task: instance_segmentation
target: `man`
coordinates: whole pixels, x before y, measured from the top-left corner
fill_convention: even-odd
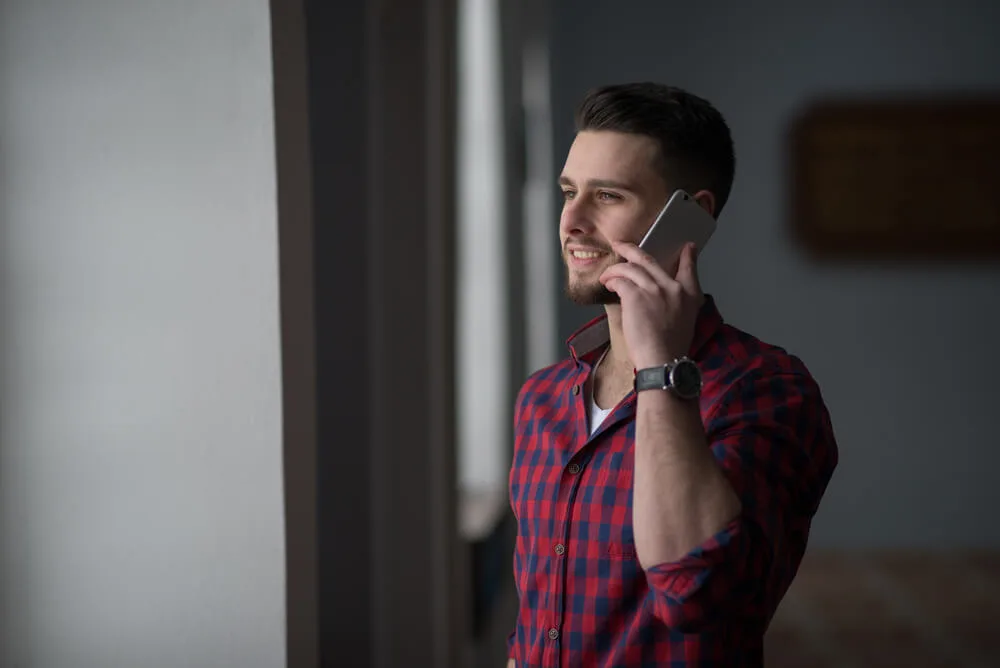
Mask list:
[[[800,360],[723,322],[712,298],[699,288],[695,248],[686,246],[676,267],[663,267],[635,245],[675,189],[684,189],[716,218],[730,194],[735,162],[729,129],[721,115],[706,101],[680,89],[653,84],[631,84],[598,89],[587,96],[577,113],[577,133],[559,180],[565,197],[559,228],[570,298],[580,304],[603,304],[606,312],[570,337],[568,359],[533,374],[522,387],[515,406],[515,449],[509,481],[511,503],[518,525],[513,567],[520,601],[516,627],[509,640],[509,667],[762,666],[764,633],[803,556],[812,519],[838,460],[837,446],[819,388]]]

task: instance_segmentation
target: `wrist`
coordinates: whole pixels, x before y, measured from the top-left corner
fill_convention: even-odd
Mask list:
[[[634,366],[637,371],[643,369],[666,366],[679,359],[682,355],[673,354],[666,350],[654,351],[635,356]]]
[[[679,398],[687,400],[695,399],[700,396],[703,384],[703,380],[699,366],[696,362],[684,356],[670,361],[666,364],[636,369],[634,388],[637,393],[649,390],[667,390]]]

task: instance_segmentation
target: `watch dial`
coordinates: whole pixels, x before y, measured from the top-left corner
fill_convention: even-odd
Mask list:
[[[682,396],[688,397],[697,396],[701,388],[701,376],[700,371],[696,364],[690,361],[686,361],[678,364],[673,370],[671,376],[672,383],[678,393]]]

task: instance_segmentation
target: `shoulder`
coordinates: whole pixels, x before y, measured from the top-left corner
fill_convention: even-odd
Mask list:
[[[761,340],[733,326],[723,325],[706,347],[703,363],[705,379],[705,395],[711,405],[707,422],[714,430],[753,427],[753,423],[769,423],[789,430],[810,432],[814,436],[820,434],[832,441],[832,431],[826,405],[818,383],[804,361],[784,348]]]
[[[818,389],[818,385],[804,361],[784,348],[764,341],[729,324],[723,324],[705,347],[701,360],[707,383],[709,376],[718,391],[725,391],[749,383],[770,379]]]

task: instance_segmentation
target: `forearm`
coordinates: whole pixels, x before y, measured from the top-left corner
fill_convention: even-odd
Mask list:
[[[741,513],[740,500],[712,455],[702,425],[697,402],[680,400],[665,391],[644,391],[639,394],[637,402],[633,512],[634,539],[638,558],[644,568],[676,561],[722,529]]]

